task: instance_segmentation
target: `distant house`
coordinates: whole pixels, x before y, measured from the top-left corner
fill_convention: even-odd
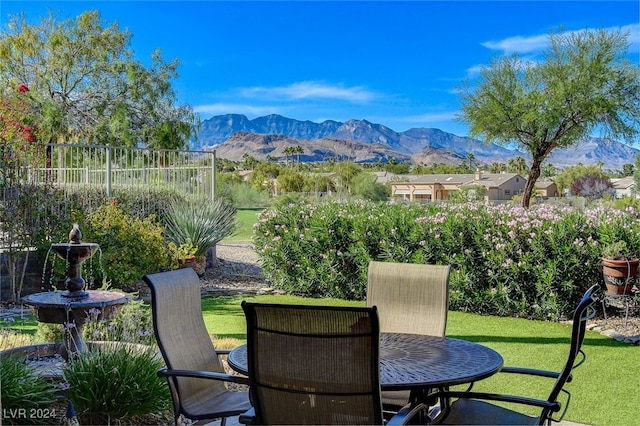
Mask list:
[[[634,177],[630,176],[623,178],[615,179],[611,179],[616,194],[616,198],[622,198],[626,196],[630,196],[634,195],[635,185]]]
[[[536,195],[542,197],[546,198],[551,197],[559,197],[558,187],[554,182],[550,181],[536,181],[535,185]]]
[[[428,201],[449,200],[451,192],[460,190],[463,186],[478,185],[486,187],[485,200],[492,201],[510,200],[515,195],[521,193],[524,189],[526,181],[521,175],[513,173],[485,173],[478,171],[474,174],[438,174],[405,176],[403,181],[391,182],[392,196],[399,197],[410,201],[419,200]]]
[[[377,183],[386,184],[392,181],[397,181],[404,180],[405,176],[403,175],[398,175],[390,172],[384,171],[375,171],[373,173],[375,177]]]
[[[249,177],[253,172],[253,170],[241,170],[237,172],[242,180],[243,181],[247,181]]]

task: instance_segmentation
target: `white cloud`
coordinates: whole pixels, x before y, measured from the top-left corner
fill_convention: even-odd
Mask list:
[[[527,53],[536,53],[545,49],[548,45],[548,33],[543,35],[536,35],[527,37],[523,36],[515,36],[496,41],[488,41],[480,44],[488,49],[500,51],[504,54],[508,55],[516,52],[520,54]],[[610,31],[622,30],[624,32],[629,32],[629,40],[634,50],[638,50],[640,43],[640,24],[632,24],[623,26],[606,28]],[[568,32],[571,33],[580,31],[581,30]]]
[[[254,87],[241,89],[241,94],[246,97],[261,97],[275,99],[297,100],[304,99],[329,99],[340,100],[358,103],[372,100],[376,97],[375,93],[360,86],[350,87],[345,87],[341,85],[331,85],[320,82],[305,81],[290,84],[286,86],[272,87]]]
[[[501,51],[505,54],[520,53],[528,53],[543,50],[548,44],[548,34],[529,37],[516,36],[497,41],[489,41],[480,44],[492,50],[497,50]]]

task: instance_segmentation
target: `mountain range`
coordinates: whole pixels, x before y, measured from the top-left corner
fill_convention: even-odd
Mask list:
[[[418,164],[431,164],[435,163],[458,164],[467,161],[468,154],[472,154],[475,161],[489,165],[495,162],[506,163],[509,159],[521,156],[528,160],[530,156],[526,153],[494,144],[488,144],[476,139],[454,135],[435,128],[413,128],[403,132],[397,132],[383,125],[355,119],[342,122],[328,120],[318,123],[293,119],[274,114],[249,120],[246,116],[237,114],[217,115],[203,121],[197,141],[192,143],[192,148],[206,150],[215,149],[218,157],[241,162],[246,153],[261,161],[268,156],[282,160],[286,159],[285,148],[300,146],[304,149],[299,156],[301,161],[349,160],[360,163],[386,162],[393,158],[399,162],[408,161]],[[624,164],[633,164],[635,157],[640,151],[623,143],[604,138],[588,138],[571,147],[553,151],[547,162],[561,168],[581,163],[585,165],[602,163],[604,170],[621,170]]]

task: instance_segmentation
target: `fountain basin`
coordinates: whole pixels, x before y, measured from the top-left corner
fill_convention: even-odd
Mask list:
[[[61,291],[38,293],[26,296],[22,300],[24,304],[30,306],[36,319],[40,322],[47,323],[64,324],[64,344],[60,349],[60,355],[67,359],[77,353],[86,351],[87,347],[82,337],[83,327],[88,321],[105,321],[114,318],[119,312],[123,305],[128,302],[127,296],[123,293],[107,291],[94,290],[85,292],[84,296],[80,298],[70,298],[67,292],[59,292]]]
[[[100,245],[96,243],[55,243],[51,245],[51,249],[62,259],[73,261],[78,261],[82,262],[92,256]]]
[[[119,312],[124,304],[128,303],[128,298],[124,293],[98,290],[87,291],[87,296],[82,298],[70,298],[62,291],[55,291],[32,294],[22,298],[23,303],[30,306],[37,321],[46,323],[63,324],[67,323],[84,324],[89,321],[105,321],[113,319]]]

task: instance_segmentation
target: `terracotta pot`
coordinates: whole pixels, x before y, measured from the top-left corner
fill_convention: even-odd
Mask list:
[[[196,258],[195,256],[191,256],[189,257],[181,258],[177,258],[178,264],[180,268],[189,267],[190,267],[190,265],[196,262]]]
[[[608,293],[616,295],[626,294],[630,294],[635,284],[638,271],[638,267],[640,263],[640,259],[611,259],[605,258],[603,261],[603,277]]]

